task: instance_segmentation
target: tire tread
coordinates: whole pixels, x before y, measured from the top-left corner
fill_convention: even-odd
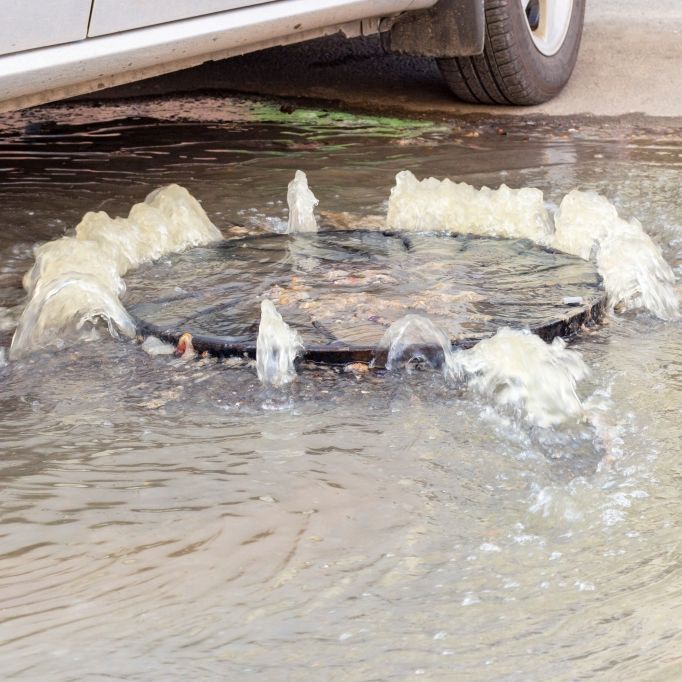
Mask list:
[[[524,60],[524,40],[514,36],[511,3],[518,4],[518,0],[485,0],[485,41],[483,53],[472,57],[461,57],[439,60],[439,66],[450,88],[459,99],[472,103],[508,105],[531,105],[543,102],[555,95],[561,89],[567,77],[558,84],[545,84],[537,82]],[[581,31],[580,27],[576,43],[568,57],[568,63],[558,65],[570,73],[574,65]],[[579,1],[575,4],[583,11],[585,5]]]

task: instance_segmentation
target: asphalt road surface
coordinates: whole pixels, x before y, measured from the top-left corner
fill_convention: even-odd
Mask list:
[[[428,59],[407,58],[384,54],[376,37],[351,40],[336,36],[289,47],[267,50],[220,62],[209,62],[199,67],[111,90],[105,96],[119,96],[225,90],[283,96],[332,100],[355,107],[398,110],[414,113],[441,113],[447,115],[478,112],[564,115],[585,114],[616,116],[635,113],[676,118],[682,122],[682,0],[591,0],[588,4],[581,54],[571,81],[562,93],[551,102],[533,108],[477,107],[457,102],[450,94],[434,62]]]

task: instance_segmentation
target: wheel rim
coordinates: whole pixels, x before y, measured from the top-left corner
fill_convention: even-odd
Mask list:
[[[573,9],[573,0],[519,0],[523,9],[528,30],[537,49],[546,56],[552,56],[558,52],[566,39]]]

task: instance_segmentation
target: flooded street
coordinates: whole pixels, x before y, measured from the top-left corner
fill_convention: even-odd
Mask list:
[[[682,136],[674,131],[625,128],[606,120],[418,122],[302,109],[285,114],[278,103],[207,100],[181,103],[184,120],[142,101],[134,108],[71,106],[5,115],[0,124],[0,323],[2,406],[0,433],[0,678],[11,680],[254,680],[263,681],[354,680],[678,680],[682,675],[682,541],[681,537],[682,339],[679,320],[664,321],[641,309],[612,313],[571,343],[591,372],[576,387],[587,417],[544,428],[519,411],[420,367],[380,373],[304,366],[293,383],[278,389],[261,385],[253,364],[147,354],[135,340],[115,339],[100,330],[97,339],[34,352],[7,363],[12,336],[26,301],[21,279],[33,264],[33,246],[63,236],[90,210],[123,216],[155,188],[177,182],[191,192],[226,239],[286,232],[287,185],[301,168],[317,196],[320,227],[382,229],[397,172],[490,186],[539,187],[551,212],[573,188],[603,193],[626,219],[637,218],[675,272],[678,293],[682,266]],[[129,272],[123,303],[132,306],[156,264]]]

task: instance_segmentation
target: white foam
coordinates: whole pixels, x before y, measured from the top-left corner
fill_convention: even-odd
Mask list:
[[[589,369],[578,352],[567,349],[564,341],[558,338],[549,344],[527,331],[502,328],[493,336],[480,342],[470,350],[457,353],[454,358],[466,375],[469,387],[481,395],[493,401],[499,406],[510,407],[521,412],[529,422],[542,427],[551,427],[572,419],[577,420],[583,416],[583,407],[576,391],[576,383],[589,375]]]
[[[394,230],[435,232],[459,232],[511,238],[527,238],[542,243],[551,236],[552,228],[551,220],[543,200],[543,194],[540,190],[531,188],[511,189],[503,184],[496,191],[485,186],[479,190],[468,184],[430,178],[420,181],[409,171],[402,171],[396,175],[396,185],[391,189],[387,217],[387,227]]]
[[[181,251],[188,247],[220,240],[220,232],[209,220],[200,204],[183,187],[170,185],[154,191],[141,203],[133,206],[127,218],[111,218],[104,212],[86,214],[76,229],[76,236],[57,239],[35,249],[35,264],[23,279],[29,298],[20,319],[12,341],[10,357],[15,359],[33,350],[61,344],[66,337],[83,338],[98,321],[104,321],[112,335],[134,336],[136,327],[118,299],[126,289],[122,277],[130,268],[168,253]]]

